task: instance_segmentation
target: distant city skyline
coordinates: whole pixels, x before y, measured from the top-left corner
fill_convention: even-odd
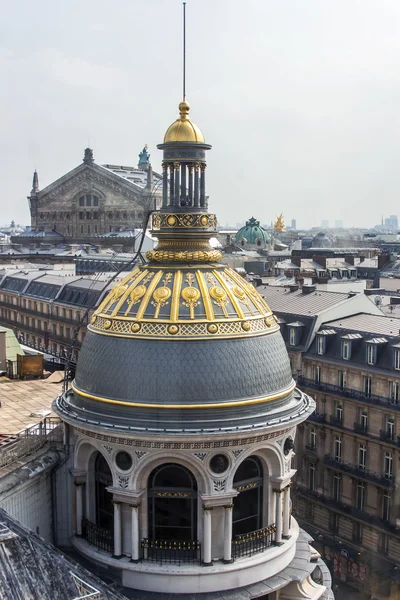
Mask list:
[[[397,166],[400,141],[399,104],[400,96],[398,31],[400,26],[400,3],[390,0],[384,3],[368,0],[362,4],[353,0],[322,3],[316,0],[300,3],[250,0],[245,6],[237,0],[194,0],[187,5],[187,92],[193,121],[198,124],[213,147],[208,166],[209,205],[222,222],[246,221],[253,213],[263,224],[274,220],[282,211],[287,225],[295,217],[299,228],[318,226],[323,219],[344,220],[347,227],[371,227],[381,221],[382,205],[387,215],[396,213],[400,174]],[[108,3],[91,1],[56,4],[43,0],[4,5],[0,65],[3,88],[0,104],[3,117],[0,157],[3,220],[30,223],[26,197],[31,189],[33,169],[38,168],[41,189],[81,163],[83,148],[92,146],[96,162],[135,165],[143,144],[148,142],[153,168],[159,172],[161,156],[156,149],[168,125],[176,116],[181,95],[181,59],[180,2],[160,0],[136,4],[123,0],[111,12]],[[198,33],[207,29],[207,44]],[[168,31],[168,53],[164,50]]]

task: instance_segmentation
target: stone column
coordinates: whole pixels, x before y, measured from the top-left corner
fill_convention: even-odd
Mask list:
[[[76,536],[81,537],[82,535],[82,529],[83,507],[83,488],[84,482],[75,482],[76,490]]]
[[[199,164],[195,164],[194,167],[194,204],[195,208],[200,206],[199,187]]]
[[[180,197],[181,199],[186,201],[187,199],[187,188],[186,177],[187,167],[185,163],[184,163],[182,164],[181,165],[181,192]]]
[[[290,519],[290,493],[291,483],[284,489],[283,510],[283,539],[289,539]]]
[[[283,543],[282,540],[282,496],[283,490],[279,489],[273,489],[276,495],[275,528],[276,526],[275,543],[276,545],[280,545]]]
[[[170,179],[169,184],[170,182],[169,199],[169,206],[173,206],[175,205],[174,192],[175,188],[174,187],[174,166],[173,164],[169,164],[170,175]]]
[[[167,163],[163,163],[162,167],[163,173],[163,205],[162,203],[163,208],[167,207],[168,205],[168,167]]]
[[[122,557],[122,542],[121,519],[121,502],[117,501],[113,501],[114,509],[114,552],[112,557],[118,559]]]
[[[228,563],[232,562],[232,528],[233,504],[224,505],[225,512],[224,519],[224,555],[223,562]]]
[[[193,165],[189,163],[188,168],[188,194],[189,198],[190,206],[193,206]]]
[[[203,559],[202,564],[205,566],[212,566],[211,554],[212,534],[212,525],[211,518],[213,507],[209,506],[203,506],[204,515],[203,530]]]
[[[175,187],[174,200],[174,205],[178,207],[180,206],[180,163],[174,163],[174,183]]]
[[[134,504],[130,504],[131,512],[131,558],[130,562],[138,563],[140,559],[139,548],[139,503]]]
[[[206,165],[205,163],[201,163],[200,167],[201,171],[200,188],[200,205],[201,207],[205,207],[206,202],[205,195],[205,175]]]

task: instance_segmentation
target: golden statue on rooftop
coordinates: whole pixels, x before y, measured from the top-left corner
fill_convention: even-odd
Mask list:
[[[274,224],[274,231],[277,232],[284,232],[285,230],[285,228],[283,219],[283,215],[282,213],[279,215],[277,215],[277,219],[275,223]]]

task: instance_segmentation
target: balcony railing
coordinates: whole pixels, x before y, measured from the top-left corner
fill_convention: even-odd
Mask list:
[[[324,413],[320,413],[314,412],[309,416],[309,420],[312,421],[319,423],[326,423],[326,414]]]
[[[316,453],[317,449],[316,448],[316,444],[313,444],[309,443],[311,444],[306,444],[305,448],[306,450],[311,452]]]
[[[394,445],[399,446],[400,446],[400,436],[395,436],[394,432],[390,432],[385,430],[380,430],[380,438],[381,440]]]
[[[88,543],[96,547],[101,550],[108,552],[113,553],[114,549],[114,537],[113,532],[107,529],[100,527],[86,519],[82,517],[82,536],[86,539]]]
[[[355,432],[360,433],[368,434],[368,425],[362,424],[364,423],[354,422],[353,427],[353,428]]]
[[[334,469],[347,473],[365,481],[369,481],[386,488],[394,488],[394,480],[393,476],[389,477],[366,469],[361,468],[351,463],[335,458],[328,454],[324,458],[324,464]]]
[[[295,491],[308,499],[311,499],[325,505],[339,513],[356,519],[394,533],[400,533],[400,528],[390,521],[356,507],[334,499],[329,496],[311,489],[304,485],[298,483],[295,488]]]
[[[364,401],[369,404],[385,406],[395,410],[400,410],[400,401],[388,397],[371,394],[367,394],[361,391],[332,384],[323,382],[316,383],[314,380],[300,376],[298,379],[298,385],[324,392],[334,394],[351,399]]]
[[[201,562],[201,545],[199,541],[154,540],[146,538],[141,542],[142,556],[142,560],[160,563],[171,563],[179,565],[184,564],[198,563]]]
[[[342,417],[339,417],[334,415],[330,415],[330,424],[335,426],[338,427],[343,427],[343,421]]]
[[[247,556],[251,556],[254,554],[262,552],[273,544],[275,538],[276,526],[272,524],[271,526],[247,533],[235,536],[232,541],[232,557],[235,559]]]

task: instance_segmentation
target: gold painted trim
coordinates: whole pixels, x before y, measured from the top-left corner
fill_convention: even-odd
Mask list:
[[[201,291],[205,312],[206,316],[208,320],[213,321],[214,319],[214,313],[207,285],[205,281],[202,273],[198,270],[196,270],[196,275],[199,287]]]
[[[148,305],[150,299],[164,272],[161,269],[154,277],[150,283],[138,309],[136,316],[133,320],[136,321],[140,321],[143,316]]]
[[[170,334],[161,336],[159,335],[141,334],[141,330],[134,334],[126,334],[113,331],[105,331],[97,330],[91,327],[88,327],[89,330],[98,335],[102,335],[110,337],[131,339],[152,340],[185,341],[189,341],[208,340],[212,339],[216,340],[231,339],[240,339],[258,337],[276,332],[278,329],[270,330],[272,329],[265,330],[258,332],[248,332],[242,331],[241,333],[233,334],[212,334],[192,336],[172,335]]]
[[[242,309],[236,301],[233,291],[220,274],[217,270],[213,270],[212,272],[215,277],[222,287],[227,293],[229,299],[232,304],[234,309],[240,318],[242,319],[246,318]]]
[[[110,315],[111,318],[115,317],[120,309],[128,298],[131,290],[136,287],[139,282],[143,280],[148,273],[148,269],[145,269],[138,277],[134,278],[133,279],[128,287],[127,291],[123,295]]]
[[[258,297],[255,296],[261,296],[254,287],[255,294],[249,290],[250,284],[239,275],[232,269],[232,270],[225,268],[224,271],[226,275],[243,289],[246,293],[247,298],[248,298],[258,312],[266,316],[269,316],[265,305],[261,302],[260,302]]]
[[[198,409],[221,408],[226,408],[244,406],[266,403],[283,397],[290,394],[296,388],[296,383],[292,380],[292,384],[284,391],[266,397],[254,399],[244,400],[236,402],[202,404],[192,404],[188,405],[174,404],[166,405],[162,404],[144,403],[130,402],[110,399],[98,396],[81,391],[72,382],[71,387],[78,395],[101,402],[138,408],[174,409]]]
[[[182,279],[182,272],[178,271],[175,275],[174,280],[172,298],[171,304],[170,319],[172,321],[177,321],[179,316],[179,303],[181,287]]]

